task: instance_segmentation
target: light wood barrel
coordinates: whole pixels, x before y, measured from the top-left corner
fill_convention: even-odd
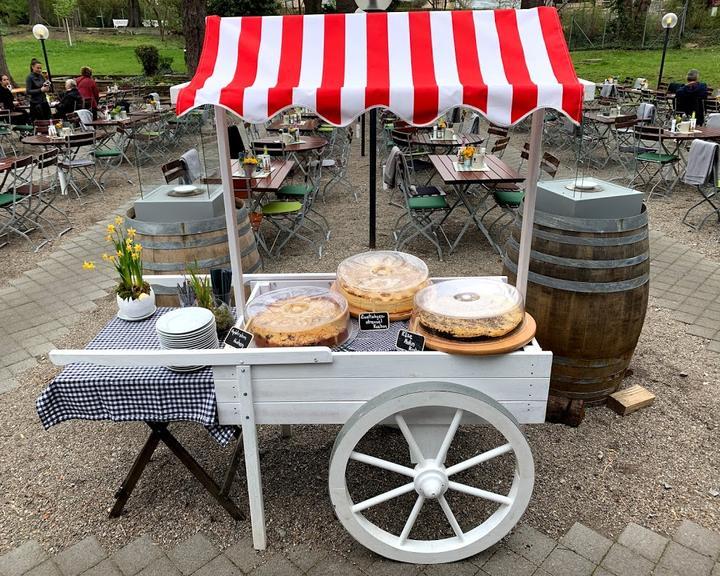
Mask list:
[[[132,207],[127,213],[128,224],[137,230],[136,240],[143,246],[143,264],[145,273],[157,275],[168,274],[183,275],[189,266],[197,265],[201,272],[208,272],[213,268],[230,268],[230,259],[225,217],[221,216],[208,219],[172,223],[148,222],[135,219],[135,211]],[[250,273],[259,271],[262,264],[248,217],[246,207],[237,209],[237,218],[239,242],[243,272]],[[169,288],[155,287],[156,299],[159,306],[177,306],[179,303],[176,290]]]
[[[618,388],[631,359],[643,326],[649,296],[649,246],[647,213],[644,205],[641,214],[616,220],[570,218],[536,211],[529,268],[526,309],[537,321],[536,338],[542,347],[553,352],[553,363],[550,388],[553,394],[599,404]],[[503,254],[504,272],[514,284],[516,276],[522,218],[518,214]]]

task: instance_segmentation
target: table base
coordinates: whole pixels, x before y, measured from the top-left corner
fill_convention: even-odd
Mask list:
[[[236,474],[242,452],[242,441],[239,437],[221,488],[167,429],[169,423],[163,422],[145,422],[152,431],[149,436],[120,487],[115,494],[116,501],[109,514],[110,517],[119,517],[159,443],[163,442],[180,461],[195,477],[207,491],[230,515],[234,520],[245,520],[245,515],[228,496],[230,490]]]

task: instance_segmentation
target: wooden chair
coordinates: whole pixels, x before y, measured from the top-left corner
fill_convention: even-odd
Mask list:
[[[34,130],[34,134],[38,135],[39,134],[47,135],[49,132],[49,126],[55,122],[52,120],[35,120],[33,123]]]
[[[161,170],[167,185],[177,180],[179,184],[185,183],[187,179],[187,170],[183,161],[179,159],[177,159],[161,165]]]
[[[490,150],[490,154],[496,156],[501,159],[510,141],[510,137],[506,136],[497,139],[492,146]]]

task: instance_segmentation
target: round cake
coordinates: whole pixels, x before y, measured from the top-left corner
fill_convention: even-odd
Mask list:
[[[291,287],[268,292],[257,297],[248,303],[247,312],[248,321],[246,329],[254,335],[256,345],[260,347],[327,346],[335,346],[346,341],[349,334],[348,324],[349,316],[347,303],[341,295],[319,287]]]
[[[413,255],[392,251],[373,251],[354,255],[341,262],[337,270],[337,288],[347,300],[354,312],[386,312],[397,315],[408,314],[412,311],[415,294],[428,284],[429,272],[425,263]]]
[[[416,294],[414,315],[423,329],[442,338],[469,341],[486,338],[494,338],[506,335],[520,325],[524,317],[524,308],[521,295],[515,287],[498,280],[478,278],[467,278],[441,282],[427,287]]]

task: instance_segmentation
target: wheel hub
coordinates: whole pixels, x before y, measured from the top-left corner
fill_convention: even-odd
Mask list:
[[[414,488],[417,493],[427,499],[436,499],[442,496],[447,491],[448,485],[448,478],[444,465],[438,465],[431,461],[428,461],[415,467],[416,473],[414,477]]]

